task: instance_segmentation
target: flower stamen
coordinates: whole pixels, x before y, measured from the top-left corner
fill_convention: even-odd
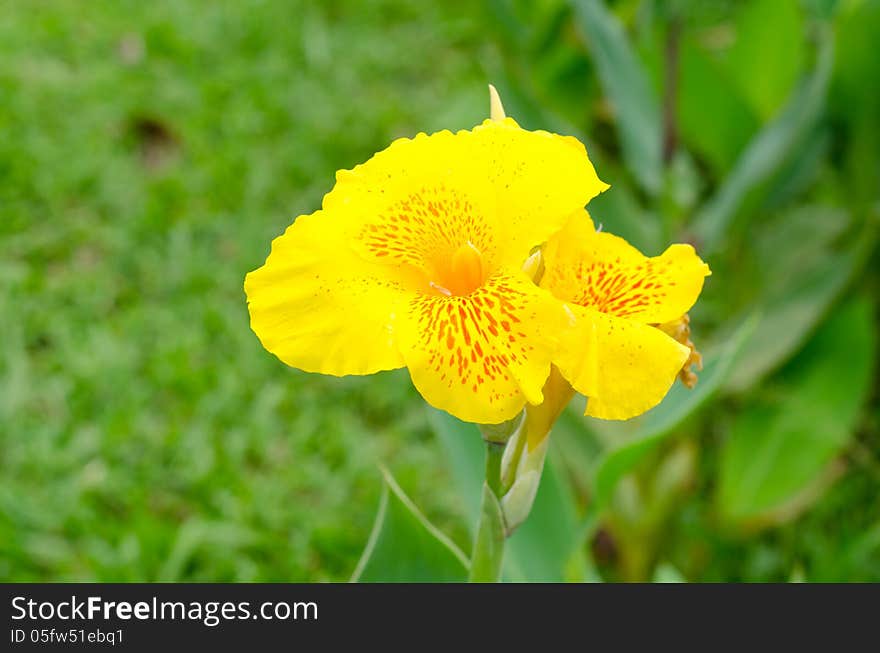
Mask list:
[[[433,281],[430,281],[429,284],[431,288],[446,296],[452,296],[452,292],[448,289],[440,285]]]
[[[482,286],[486,280],[488,271],[485,259],[479,249],[472,242],[468,241],[457,248],[449,261],[441,261],[437,266],[436,275],[439,280],[430,280],[429,284],[431,288],[447,296],[465,296]]]

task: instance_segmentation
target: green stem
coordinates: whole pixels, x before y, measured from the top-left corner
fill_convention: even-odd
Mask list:
[[[505,534],[504,521],[500,504],[500,498],[502,490],[501,475],[501,463],[504,451],[504,444],[487,440],[486,477],[483,487],[481,507],[476,537],[471,560],[469,582],[496,582],[500,580],[504,549]]]

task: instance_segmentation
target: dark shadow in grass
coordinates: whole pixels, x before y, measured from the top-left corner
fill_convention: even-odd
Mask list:
[[[179,139],[168,124],[159,118],[148,116],[136,116],[130,120],[126,131],[136,148],[142,165],[148,170],[156,171],[166,168],[176,157],[179,152],[181,144]]]

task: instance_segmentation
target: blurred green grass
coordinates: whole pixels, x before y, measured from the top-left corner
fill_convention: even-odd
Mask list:
[[[874,239],[880,202],[880,106],[871,33],[880,23],[878,2],[809,0],[689,1],[618,0],[609,4],[626,31],[617,32],[594,0],[447,2],[259,0],[236,2],[37,0],[3,6],[0,42],[0,580],[347,580],[374,522],[383,462],[430,519],[468,551],[467,508],[455,488],[451,465],[405,372],[338,379],[292,371],[263,350],[249,328],[242,282],[293,218],[317,208],[336,171],[359,163],[400,135],[471,127],[486,116],[486,82],[499,83],[509,112],[527,127],[552,129],[584,137],[602,178],[613,187],[589,207],[597,221],[655,255],[670,241],[720,235],[707,257],[715,271],[693,316],[696,342],[709,356],[757,308],[758,330],[729,379],[700,412],[690,409],[618,481],[588,549],[603,578],[684,577],[693,580],[879,580],[880,571],[880,419],[876,361],[866,361],[856,388],[847,372],[861,356],[876,357],[878,262]],[[576,487],[580,510],[591,510],[593,474],[606,453],[651,431],[651,417],[620,426],[585,421],[572,410],[555,431],[554,452]],[[675,11],[685,12],[680,43],[679,148],[668,162],[657,149],[663,91],[666,45]],[[799,468],[796,452],[814,440],[818,463]],[[752,447],[761,451],[761,478],[751,477]],[[809,385],[799,381],[812,356],[818,363]],[[805,499],[800,483],[806,475],[820,489]],[[725,514],[725,501],[743,511],[740,522]],[[764,138],[748,166],[742,152]],[[764,515],[749,492],[776,510]],[[803,398],[816,410],[788,410]],[[670,412],[689,395],[675,391]],[[820,346],[843,341],[859,350]]]

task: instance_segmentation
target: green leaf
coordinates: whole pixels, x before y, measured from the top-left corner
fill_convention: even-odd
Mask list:
[[[833,129],[826,123],[820,123],[798,148],[798,154],[783,167],[775,177],[764,201],[766,210],[773,212],[792,203],[820,182],[820,176],[826,164],[833,140]]]
[[[783,373],[776,399],[748,405],[732,424],[729,437],[721,452],[718,503],[720,514],[729,522],[745,525],[779,520],[791,516],[816,494],[816,488],[822,488],[831,462],[851,439],[863,403],[870,387],[876,344],[871,302],[865,299],[857,299],[840,308],[820,329],[802,353]]]
[[[804,19],[798,0],[754,0],[744,4],[736,19],[736,41],[727,54],[725,63],[731,77],[737,84],[740,91],[763,121],[771,117],[783,102],[795,83],[804,63],[805,46],[804,37]]]
[[[464,513],[468,526],[472,533],[477,523],[480,511],[482,490],[485,473],[485,445],[476,425],[463,422],[442,411],[428,408],[428,419],[433,430],[447,456],[455,485],[464,508]]]
[[[880,29],[880,2],[852,2],[842,6],[836,21],[838,48],[829,99],[830,110],[836,129],[848,133],[844,180],[851,206],[855,200],[868,206],[877,200],[877,181],[880,177],[880,130],[877,125],[880,114],[880,85],[865,81],[880,79],[880,57],[876,56],[877,46],[876,39]]]
[[[565,569],[583,567],[572,563],[572,557],[579,554],[583,531],[579,526],[577,505],[573,490],[553,460],[552,439],[551,451],[545,463],[541,482],[529,517],[507,541],[504,559],[504,579],[512,581],[557,582],[570,579]],[[480,507],[480,500],[484,477],[484,444],[476,426],[462,422],[444,412],[431,410],[430,421],[443,447],[448,454],[454,479],[459,491],[471,530],[476,525]]]
[[[718,250],[734,218],[746,208],[756,205],[761,200],[761,190],[766,191],[767,184],[797,150],[816,123],[824,107],[833,59],[833,39],[830,33],[822,31],[815,70],[796,90],[781,113],[753,139],[717,192],[696,215],[692,228],[704,254]]]
[[[841,252],[828,251],[828,242],[849,223],[849,216],[841,210],[821,207],[804,207],[784,214],[778,224],[768,228],[761,243],[765,255],[759,258],[762,278],[767,278],[764,295],[753,304],[761,307],[761,316],[748,349],[736,363],[727,385],[730,390],[741,391],[757,383],[767,374],[775,369],[800,347],[863,264],[877,238],[873,229],[864,229],[850,250]],[[804,238],[803,233],[810,233],[810,238]]]
[[[601,224],[604,230],[623,238],[643,252],[654,254],[663,250],[662,233],[662,222],[657,215],[642,208],[635,195],[623,179],[619,179],[615,174],[611,164],[604,164],[593,158],[597,169],[603,170],[603,176],[609,179],[615,179],[613,191],[605,192],[591,200],[588,207],[591,216],[597,225]]]
[[[676,427],[701,406],[719,389],[736,358],[750,339],[754,329],[755,319],[750,319],[743,322],[719,353],[706,356],[707,363],[695,388],[690,390],[677,383],[660,405],[635,422],[635,431],[630,434],[623,443],[603,454],[596,466],[594,474],[594,499],[599,509],[605,507],[611,499],[619,481],[653,450],[673,433]],[[626,425],[619,425],[620,431]]]
[[[692,37],[682,39],[680,60],[679,123],[682,137],[689,149],[707,159],[719,178],[730,169],[739,154],[748,143],[750,136],[757,130],[759,123],[752,109],[731,82],[724,67]],[[723,130],[717,127],[723,123]]]
[[[385,484],[375,522],[366,547],[352,577],[352,582],[464,582],[468,576],[468,562],[466,557],[454,543],[428,521],[401,489],[388,471],[383,470]]]
[[[505,579],[515,582],[557,582],[572,580],[566,572],[568,566],[580,568],[584,565],[572,564],[572,557],[581,558],[582,530],[579,522],[574,491],[559,466],[553,462],[552,450],[545,463],[540,485],[530,515],[508,540],[505,562]]]
[[[654,195],[660,192],[662,181],[662,160],[661,155],[662,119],[658,103],[646,73],[643,69],[619,21],[600,0],[571,0],[577,25],[593,58],[604,91],[615,109],[617,126],[625,161],[635,177],[646,191]]]

